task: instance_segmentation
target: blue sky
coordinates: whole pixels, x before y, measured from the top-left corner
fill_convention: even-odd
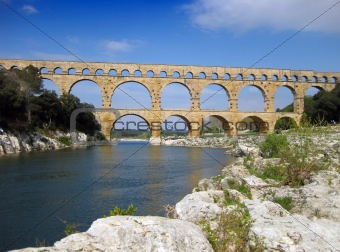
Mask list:
[[[0,27],[2,34],[0,41],[0,58],[34,59],[45,60],[77,60],[74,56],[34,27],[33,24],[75,55],[85,61],[193,65],[249,67],[311,21],[317,19],[294,37],[257,64],[255,67],[297,69],[308,69],[318,71],[331,71],[340,72],[340,3],[336,0],[183,0],[163,1],[159,0],[101,1],[87,1],[0,0]],[[168,87],[161,106],[171,108],[187,107],[189,96],[185,88],[180,85],[173,85]],[[256,88],[249,87],[243,90],[239,102],[239,109],[263,111],[263,97]],[[100,95],[94,95],[99,90],[94,83],[84,82],[76,85],[71,91],[85,101],[101,106]],[[148,108],[149,96],[142,86],[137,88],[131,84],[119,86]],[[228,109],[226,93],[221,91],[204,104],[203,108]],[[277,92],[275,107],[282,107],[292,102],[293,97],[289,90],[283,88]],[[138,107],[133,100],[128,101],[124,95],[117,92],[113,97],[112,107]],[[210,93],[218,91],[217,87],[212,86],[205,89],[201,97],[208,97]],[[52,88],[52,84],[46,82],[45,87]],[[309,90],[310,95],[316,91]]]

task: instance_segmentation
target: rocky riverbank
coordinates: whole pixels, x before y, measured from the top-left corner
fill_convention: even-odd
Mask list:
[[[284,134],[288,140],[288,145],[283,148],[281,156],[274,158],[264,158],[273,150],[265,151],[260,147],[265,140],[264,136],[225,140],[223,147],[228,145],[227,152],[238,157],[236,162],[224,168],[221,175],[208,179],[201,180],[193,191],[174,206],[167,206],[168,217],[147,217],[117,216],[96,220],[86,232],[71,235],[55,243],[53,247],[43,248],[29,248],[17,251],[163,251],[335,251],[340,251],[340,127],[288,131]],[[282,142],[274,142],[274,147]],[[287,152],[291,157],[286,156]]]
[[[60,132],[54,132],[53,136],[49,137],[38,132],[28,131],[30,132],[14,134],[9,132],[3,132],[0,136],[0,156],[4,155],[17,153],[28,152],[38,150],[42,151],[47,150],[52,150],[64,148],[71,146],[70,135]],[[79,142],[87,142],[87,136],[83,133],[77,133],[77,137]]]

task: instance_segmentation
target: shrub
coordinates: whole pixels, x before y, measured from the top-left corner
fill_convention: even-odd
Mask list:
[[[273,201],[276,203],[281,205],[282,207],[288,211],[289,211],[293,208],[292,201],[292,197],[288,196],[286,197],[275,197]]]
[[[69,146],[72,145],[72,141],[70,137],[64,136],[60,136],[62,137],[58,137],[57,140],[58,141],[62,144],[67,145],[65,146]]]
[[[103,217],[118,216],[135,215],[136,211],[137,213],[137,208],[132,204],[131,204],[126,208],[128,209],[120,209],[120,208],[116,206],[113,210],[110,210],[109,216],[105,216]]]
[[[272,133],[271,135],[270,133],[260,145],[260,149],[262,153],[265,158],[276,158],[280,157],[280,153],[283,149],[288,147],[288,143],[287,138],[285,135]]]
[[[250,199],[252,199],[252,196],[251,191],[248,185],[244,184],[238,184],[235,180],[231,179],[229,179],[228,182],[229,187],[232,189],[234,189],[240,192]]]

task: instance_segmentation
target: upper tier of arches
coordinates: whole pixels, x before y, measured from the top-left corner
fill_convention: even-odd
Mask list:
[[[10,69],[17,68],[24,68],[31,64],[39,68],[42,74],[82,75],[130,77],[164,78],[198,79],[242,81],[299,82],[326,83],[339,83],[340,77],[340,73],[334,72],[318,72],[307,70],[274,69],[264,68],[251,68],[219,67],[197,66],[165,65],[139,64],[112,63],[76,62],[46,61],[14,60],[0,60],[0,68]]]

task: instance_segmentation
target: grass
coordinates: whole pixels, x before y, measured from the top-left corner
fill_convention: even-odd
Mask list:
[[[245,184],[240,184],[235,181],[236,180],[231,179],[229,181],[228,179],[228,184],[231,189],[234,189],[240,192],[244,195],[250,199],[252,199],[252,196],[250,188]]]
[[[290,211],[293,207],[292,201],[292,197],[288,196],[286,197],[275,197],[273,201],[278,204],[279,204],[285,209],[288,211]]]

